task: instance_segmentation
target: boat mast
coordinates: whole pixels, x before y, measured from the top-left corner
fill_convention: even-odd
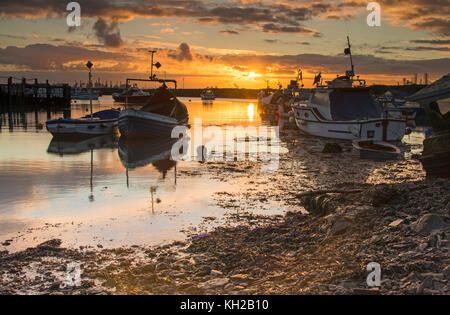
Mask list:
[[[92,78],[91,69],[93,65],[89,60],[86,65],[88,67],[89,71],[89,92],[90,108],[90,118],[93,119],[92,99]]]
[[[149,52],[151,53],[151,72],[150,79],[156,79],[156,74],[154,77],[153,73],[153,69],[154,65],[158,70],[161,66],[162,65],[158,62],[154,63],[154,54],[158,51],[154,50],[150,50]]]
[[[155,50],[151,50],[149,51],[151,54],[151,73],[150,78],[153,79],[153,73],[154,59],[154,55],[156,52]]]
[[[349,36],[347,36],[348,46],[349,47],[345,50],[345,54],[349,54],[350,58],[351,66],[351,73],[347,72],[347,75],[350,77],[354,77],[355,73],[354,71],[354,67],[352,59],[351,47],[350,43]]]

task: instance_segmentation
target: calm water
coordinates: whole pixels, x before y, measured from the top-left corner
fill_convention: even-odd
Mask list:
[[[183,162],[175,164],[167,157],[171,144],[166,141],[154,140],[144,146],[128,144],[108,136],[76,142],[70,141],[55,141],[45,129],[45,121],[63,116],[64,112],[50,113],[44,112],[17,114],[1,114],[0,146],[0,243],[6,240],[13,240],[7,250],[19,250],[52,238],[61,238],[65,246],[100,245],[107,247],[141,244],[159,244],[185,238],[187,231],[194,234],[205,232],[209,226],[200,225],[204,216],[220,217],[227,211],[216,205],[211,196],[217,192],[237,190],[236,182],[227,183],[212,179],[202,171],[202,165],[196,162]],[[182,99],[188,107],[191,119],[202,118],[203,126],[214,125],[223,126],[227,125],[256,126],[269,124],[261,120],[258,113],[257,102],[244,100],[216,100],[213,104],[205,105],[198,99]],[[74,118],[86,115],[89,107],[86,101],[78,101],[72,104],[70,115]],[[94,103],[94,111],[118,106],[109,95]],[[155,190],[153,194],[153,207],[151,189]],[[188,175],[192,173],[201,174],[196,176]]]

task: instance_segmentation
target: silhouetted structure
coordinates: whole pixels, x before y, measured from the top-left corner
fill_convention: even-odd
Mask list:
[[[7,77],[7,84],[0,84],[0,107],[4,107],[25,106],[35,108],[48,108],[53,107],[62,108],[70,106],[71,94],[71,87],[67,84],[62,84],[50,85],[48,80],[44,83],[39,83],[35,78],[33,83],[28,83],[26,78],[19,79],[11,77]],[[14,83],[13,80],[20,80],[20,83]]]

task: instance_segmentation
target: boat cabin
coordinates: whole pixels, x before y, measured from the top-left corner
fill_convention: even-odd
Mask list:
[[[347,121],[374,118],[380,118],[383,112],[381,104],[374,100],[374,99],[367,88],[336,88],[334,89],[316,89],[309,92],[299,94],[302,96],[298,99],[305,106],[311,107],[317,115],[324,120],[343,121]]]

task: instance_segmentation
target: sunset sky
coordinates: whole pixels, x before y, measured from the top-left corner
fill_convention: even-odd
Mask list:
[[[356,74],[367,79],[369,84],[401,82],[403,77],[411,79],[415,72],[421,77],[427,71],[433,81],[450,71],[450,0],[413,0],[377,1],[381,6],[381,27],[369,27],[366,22],[368,1],[356,0],[329,1],[257,0],[79,0],[81,7],[81,27],[69,27],[66,22],[68,0],[24,0],[20,1],[0,0],[0,76],[9,75],[70,83],[87,77],[84,64],[90,59],[94,64],[94,79],[124,81],[126,77],[147,77],[150,69],[148,49],[158,49],[156,59],[164,66],[156,72],[160,77],[175,78],[187,88],[203,88],[207,86],[253,88],[264,88],[268,79],[272,87],[296,77],[296,69],[302,68],[306,86],[311,86],[314,73],[322,72],[326,79],[342,74],[350,67],[348,57],[343,55],[347,34],[351,37]]]

